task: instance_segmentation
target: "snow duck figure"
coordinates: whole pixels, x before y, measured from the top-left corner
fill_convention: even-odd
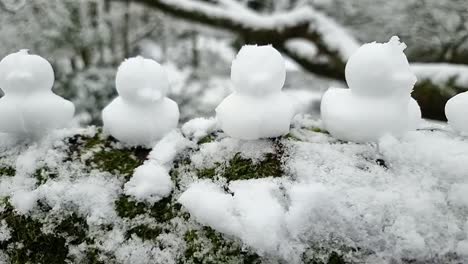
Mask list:
[[[417,79],[411,69],[403,50],[407,47],[394,35],[388,43],[369,43],[362,46],[349,58],[345,70],[345,77],[350,89],[336,88],[329,88],[324,95],[321,102],[321,116],[325,127],[333,137],[342,140],[361,143],[378,141],[382,136],[389,134],[395,136],[401,135],[408,131],[416,129],[421,119],[420,105],[410,96]]]
[[[245,45],[241,49],[232,63],[231,70],[231,78],[233,85],[233,93],[223,100],[216,109],[216,116],[219,127],[228,135],[234,138],[246,140],[253,140],[263,138],[272,138],[287,134],[289,132],[291,120],[295,112],[294,106],[290,97],[281,91],[285,82],[286,72],[284,60],[279,52],[270,45],[263,46],[249,45]]]
[[[124,61],[119,67],[116,76],[116,88],[119,96],[112,101],[109,105],[105,107],[102,113],[104,131],[127,145],[134,146],[153,147],[155,143],[161,139],[165,134],[177,127],[179,118],[179,109],[177,103],[166,97],[167,92],[169,88],[169,81],[166,73],[162,66],[154,60],[148,59],[138,56]]]
[[[70,123],[73,117],[75,110],[73,103],[53,93],[52,89],[54,82],[54,72],[50,63],[45,59],[37,55],[30,55],[27,50],[21,50],[6,56],[0,62],[0,89],[4,92],[4,96],[0,100],[0,132],[12,134],[18,137],[33,138],[37,138],[42,136],[54,129],[65,127]]]

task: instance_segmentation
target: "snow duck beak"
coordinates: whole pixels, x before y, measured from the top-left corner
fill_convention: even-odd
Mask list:
[[[138,94],[141,98],[152,101],[157,101],[161,99],[162,97],[162,95],[160,91],[152,89],[153,88],[145,88],[140,91],[139,92]]]
[[[6,83],[10,85],[10,87],[17,89],[26,88],[30,87],[33,81],[33,77],[31,73],[20,71],[13,71],[7,75],[5,79]]]

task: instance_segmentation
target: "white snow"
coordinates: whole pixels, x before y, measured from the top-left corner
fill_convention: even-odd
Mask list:
[[[183,125],[181,129],[185,137],[193,139],[194,141],[198,141],[204,137],[215,131],[217,128],[216,118],[194,118]]]
[[[349,89],[330,88],[324,95],[321,104],[321,115],[326,129],[336,138],[349,141],[360,142],[374,142],[386,134],[401,135],[407,131],[417,129],[421,118],[421,112],[417,103],[410,95],[417,78],[412,72],[403,51],[406,47],[405,43],[400,43],[398,37],[392,37],[388,43],[369,43],[362,46],[357,52],[352,55],[347,64],[345,72]]]
[[[120,188],[120,182],[113,177],[100,175],[96,172],[97,175],[70,181],[67,180],[49,181],[44,184],[39,186],[37,190],[38,194],[38,198],[40,198],[54,210],[62,210],[65,208],[77,208],[78,212],[86,218],[88,225],[98,225],[112,223],[117,216],[114,207],[114,202],[118,196]]]
[[[446,104],[445,108],[445,112],[449,125],[454,129],[463,135],[468,136],[468,119],[466,114],[468,111],[468,92],[464,92],[456,95],[450,99]]]
[[[257,249],[260,254],[267,252],[273,252],[278,249],[284,234],[280,232],[283,225],[284,208],[276,201],[275,192],[278,192],[278,187],[275,183],[268,180],[256,180],[251,182],[243,181],[235,181],[230,184],[230,188],[234,195],[225,193],[220,187],[213,183],[207,181],[203,181],[196,183],[180,196],[179,201],[201,223],[212,227],[221,232],[239,237],[247,244]]]
[[[0,242],[3,242],[9,240],[11,237],[11,231],[7,224],[5,220],[3,218],[0,223]]]
[[[187,139],[177,130],[174,130],[169,133],[156,144],[153,148],[148,157],[148,159],[157,163],[168,167],[169,169],[172,165],[172,163],[177,154],[184,150],[186,148],[191,145],[191,142]]]
[[[5,94],[0,100],[0,132],[10,133],[20,137],[36,139],[43,136],[53,129],[65,127],[71,122],[74,114],[74,105],[70,102],[56,95],[51,91],[54,81],[54,72],[49,62],[43,58],[37,55],[30,55],[27,50],[22,50],[16,53],[13,53],[3,58],[0,62],[0,88]]]
[[[25,214],[32,210],[35,206],[38,198],[38,196],[37,192],[33,191],[21,190],[17,190],[12,193],[10,201],[11,205],[21,214]]]
[[[295,51],[296,51],[296,54],[305,59],[310,59],[314,58],[318,54],[318,50],[316,46],[314,44],[307,40],[303,39],[291,39],[286,42],[286,47]]]
[[[151,147],[167,133],[177,126],[179,117],[178,104],[165,96],[169,87],[169,81],[163,67],[155,61],[140,57],[136,57],[125,60],[120,66],[117,72],[116,79],[116,86],[119,96],[115,99],[103,110],[102,115],[104,126],[104,130],[119,140],[130,145],[138,145]]]
[[[281,178],[234,181],[229,183],[217,180],[199,180],[189,185],[178,200],[199,223],[209,226],[220,232],[237,238],[263,256],[277,256],[291,263],[300,263],[300,255],[313,244],[336,249],[343,245],[363,249],[347,256],[365,263],[386,263],[403,258],[410,259],[431,260],[436,252],[442,258],[450,252],[457,252],[461,257],[466,256],[468,229],[467,170],[468,142],[447,132],[423,130],[409,132],[398,138],[388,135],[380,139],[376,145],[348,143],[339,143],[328,134],[313,132],[310,128],[321,127],[319,122],[302,117],[297,119],[290,133],[299,140],[282,141],[286,148],[285,175]],[[249,147],[239,145],[229,137],[220,141],[203,144],[198,152],[192,154],[191,159],[196,168],[210,167],[232,157],[230,153],[243,152]],[[261,160],[261,154],[271,151],[266,143],[262,145],[262,141],[244,141],[251,145],[252,151],[247,157],[257,156]],[[377,159],[384,160],[385,166],[378,165]],[[365,249],[369,249],[373,252],[368,256]]]
[[[131,179],[124,185],[124,192],[128,195],[130,195],[138,201],[145,201],[150,203],[154,203],[169,195],[173,188],[173,184],[169,172],[176,155],[192,144],[188,139],[184,138],[180,132],[174,130],[168,134],[157,143],[148,156],[148,160],[142,165],[136,168]]]
[[[166,168],[158,164],[151,162],[146,163],[146,164],[136,168],[132,177],[125,185],[124,191],[127,195],[131,195],[138,201],[146,201],[150,203],[157,202],[171,193],[173,186],[171,178]]]
[[[420,81],[428,80],[437,85],[444,87],[453,80],[453,85],[466,89],[468,86],[468,66],[464,65],[451,64],[439,63],[412,63],[411,66],[412,71],[414,72]]]
[[[231,71],[231,79],[233,83],[234,92],[221,102],[216,109],[216,117],[220,128],[229,136],[241,139],[250,140],[262,138],[277,137],[288,133],[291,120],[295,112],[292,99],[281,91],[285,81],[286,73],[284,61],[280,53],[271,46],[265,46],[245,45],[241,49],[232,64]]]

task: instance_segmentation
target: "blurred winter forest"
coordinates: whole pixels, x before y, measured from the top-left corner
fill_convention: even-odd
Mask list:
[[[73,101],[77,107],[79,121],[83,124],[100,124],[100,110],[115,96],[114,79],[116,69],[123,59],[138,55],[154,58],[165,66],[172,84],[170,97],[179,103],[183,121],[196,116],[212,115],[214,108],[230,91],[229,75],[231,62],[242,44],[273,44],[286,58],[288,73],[285,89],[297,98],[303,111],[317,116],[321,94],[330,86],[344,86],[344,66],[349,55],[362,43],[373,41],[385,42],[393,35],[398,35],[408,46],[406,53],[419,80],[413,95],[421,105],[425,117],[444,120],[443,107],[447,98],[468,89],[468,4],[466,0],[218,0],[0,0],[0,57],[23,48],[48,59],[54,66],[56,77],[55,92]]]

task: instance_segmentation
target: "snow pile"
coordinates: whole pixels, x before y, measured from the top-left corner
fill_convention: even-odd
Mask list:
[[[281,54],[271,46],[259,46],[247,45],[242,47],[232,64],[231,73],[231,77],[234,87],[234,93],[227,97],[216,109],[216,115],[220,128],[226,133],[232,137],[248,140],[281,136],[288,133],[291,120],[295,112],[291,98],[281,91],[286,77],[285,64]]]
[[[117,72],[116,79],[116,86],[119,96],[115,99],[103,110],[102,114],[104,126],[104,130],[121,141],[131,145],[138,145],[151,147],[168,132],[175,128],[178,124],[179,114],[177,103],[166,97],[167,90],[169,89],[169,82],[166,74],[162,66],[155,61],[138,57],[125,60],[120,66]]]
[[[411,66],[412,71],[415,73],[419,80],[430,80],[434,84],[443,87],[451,82],[458,87],[467,89],[468,85],[468,66],[464,65],[449,64],[439,63],[412,63]]]
[[[362,46],[348,61],[345,72],[348,85],[350,89],[331,88],[323,96],[321,107],[321,113],[326,129],[334,136],[339,139],[360,142],[376,141],[385,134],[400,135],[417,127],[421,117],[421,112],[417,103],[410,95],[416,80],[415,75],[411,72],[409,64],[403,52],[407,45],[400,43],[398,37],[393,36],[388,43],[369,43]],[[369,69],[373,70],[369,74]]]
[[[189,138],[196,142],[197,142],[204,137],[208,136],[209,134],[213,132],[217,129],[217,125],[216,120],[215,118],[196,118],[187,122],[183,125],[181,129],[185,137]]]
[[[468,135],[468,119],[466,115],[468,108],[468,92],[464,92],[451,98],[446,104],[445,109],[445,113],[449,123],[451,127],[452,127],[459,132],[464,135]]]
[[[179,197],[179,202],[186,207],[200,223],[210,226],[221,232],[231,235],[235,235],[242,239],[246,244],[255,248],[262,254],[266,252],[273,252],[278,249],[284,236],[282,228],[284,224],[284,209],[275,197],[275,192],[279,192],[278,185],[269,180],[260,179],[249,181],[233,181],[229,186],[234,195],[228,194],[223,191],[221,187],[211,182],[205,181],[199,182],[193,185]]]
[[[141,166],[135,169],[133,176],[125,185],[124,190],[125,193],[133,197],[138,201],[145,201],[150,203],[154,203],[169,195],[174,187],[169,172],[173,161],[177,154],[179,153],[190,145],[190,141],[184,138],[179,132],[173,131],[167,135],[157,143],[150,153],[146,162]]]
[[[314,132],[307,124],[319,124],[305,118],[301,124],[308,128],[293,128],[290,133],[294,140],[283,140],[286,158],[284,166],[285,173],[282,177],[231,181],[227,183],[221,180],[200,180],[188,185],[187,190],[180,196],[179,201],[197,221],[231,237],[236,237],[267,259],[275,256],[292,263],[302,263],[304,252],[318,252],[317,248],[341,248],[340,254],[344,254],[349,262],[384,263],[406,259],[424,262],[437,261],[445,263],[456,253],[460,261],[467,256],[466,246],[468,239],[468,203],[466,196],[468,180],[467,176],[468,142],[444,132],[416,131],[407,133],[399,139],[390,136],[382,137],[377,146],[348,143],[340,143],[330,136],[321,132]],[[219,151],[232,144],[223,139],[219,142],[207,143],[191,160],[208,160],[217,155],[231,157]],[[246,156],[257,156],[268,151],[268,147],[256,145],[256,154],[251,153]],[[212,166],[206,162],[196,162],[197,166]]]
[[[22,50],[16,53],[13,53],[7,56],[0,61],[0,88],[5,94],[0,100],[0,132],[10,133],[19,137],[32,138],[42,137],[53,129],[62,128],[70,123],[74,114],[74,105],[70,102],[56,95],[51,91],[54,81],[54,72],[49,62],[43,58],[37,55],[30,55],[27,50]]]

